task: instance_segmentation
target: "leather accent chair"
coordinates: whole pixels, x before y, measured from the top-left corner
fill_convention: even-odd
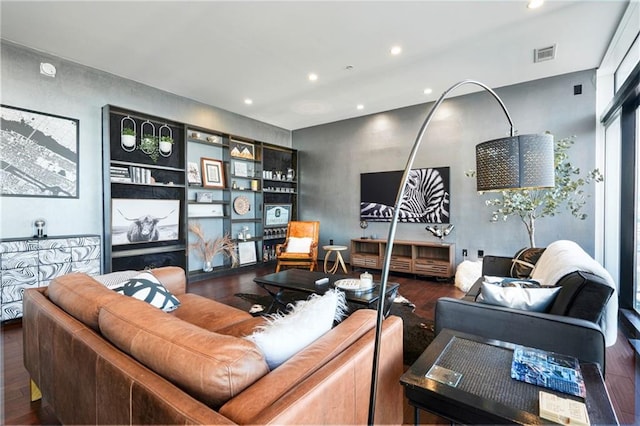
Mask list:
[[[317,270],[317,262],[320,221],[292,221],[288,225],[285,243],[276,245],[276,251],[277,261],[276,272],[279,272],[282,266],[308,269],[311,271]],[[306,241],[300,239],[310,239],[310,244],[307,252]],[[295,246],[305,246],[302,248]]]

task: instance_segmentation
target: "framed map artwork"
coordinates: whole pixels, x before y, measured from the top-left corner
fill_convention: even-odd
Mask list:
[[[1,196],[34,197],[79,198],[79,120],[5,105],[0,105],[1,126],[0,145],[0,192]]]

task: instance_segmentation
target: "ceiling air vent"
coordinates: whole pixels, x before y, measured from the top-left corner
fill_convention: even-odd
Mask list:
[[[540,62],[549,60],[553,60],[555,58],[556,50],[556,44],[551,46],[542,48],[534,49],[534,62]]]

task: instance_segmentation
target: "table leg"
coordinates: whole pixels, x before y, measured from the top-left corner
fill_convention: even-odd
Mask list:
[[[324,265],[324,272],[334,274],[337,272],[340,266],[346,275],[348,272],[345,263],[341,255],[340,251],[336,250],[330,250],[325,254]],[[335,261],[331,268],[328,267],[329,260],[332,253],[335,253]]]
[[[418,426],[420,424],[419,415],[419,408],[416,406],[414,406],[414,425]]]
[[[342,269],[346,275],[348,272],[346,266],[340,252],[341,251],[337,251],[336,258],[336,265],[334,265],[334,269],[337,270],[337,267],[338,261]]]

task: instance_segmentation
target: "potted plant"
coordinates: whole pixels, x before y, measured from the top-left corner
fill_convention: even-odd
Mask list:
[[[151,134],[144,134],[141,140],[139,148],[142,151],[146,154],[155,162],[157,161],[159,156],[158,143],[158,138]]]
[[[174,142],[173,138],[171,136],[165,135],[166,136],[161,136],[159,142],[159,150],[161,155],[167,156],[171,154],[172,150],[172,146]]]
[[[195,241],[189,244],[189,249],[195,251],[195,254],[203,260],[203,272],[209,272],[213,270],[212,262],[214,257],[219,254],[222,254],[230,259],[233,267],[237,266],[238,259],[234,243],[229,234],[219,236],[214,239],[207,238],[199,222],[190,223],[188,228],[196,237]]]
[[[128,150],[132,150],[135,146],[135,142],[136,132],[134,128],[124,127],[121,132],[121,143],[124,148]]]
[[[582,187],[589,184],[603,181],[603,177],[598,169],[590,170],[582,176],[580,169],[569,162],[568,150],[575,142],[575,136],[557,140],[555,146],[555,187],[544,189],[509,189],[501,191],[500,196],[485,200],[486,205],[496,208],[492,213],[491,222],[496,222],[500,219],[506,221],[509,216],[517,216],[525,226],[529,239],[530,248],[536,247],[535,238],[535,229],[536,220],[548,216],[553,216],[559,213],[562,206],[566,207],[574,217],[583,220],[587,217],[581,210],[586,203],[586,195]],[[467,176],[471,177],[475,176],[475,171],[468,171]]]

